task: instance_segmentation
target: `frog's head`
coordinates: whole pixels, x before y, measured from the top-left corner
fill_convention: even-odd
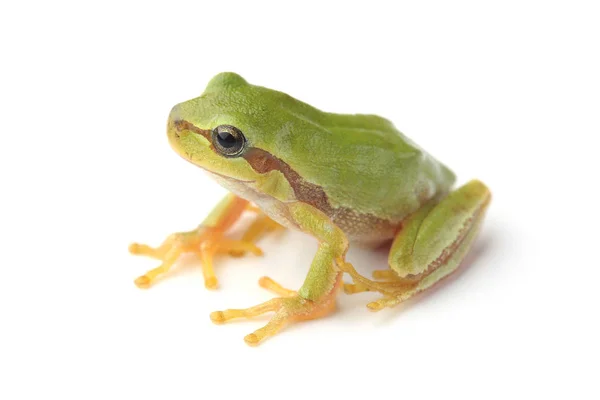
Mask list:
[[[276,91],[248,84],[241,76],[233,73],[220,73],[212,79],[201,96],[177,105],[171,111],[168,123],[168,137],[171,145],[178,154],[192,163],[210,172],[223,184],[235,192],[244,191],[239,187],[251,187],[256,191],[282,199],[290,199],[290,186],[283,170],[288,166],[272,154],[272,145],[285,124],[285,115],[278,115],[278,104],[289,99],[287,95]]]

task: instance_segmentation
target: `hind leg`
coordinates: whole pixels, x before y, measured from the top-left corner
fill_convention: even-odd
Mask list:
[[[412,278],[402,278],[395,272],[391,269],[384,270],[376,270],[372,272],[373,278],[383,281],[390,286],[388,287],[393,287],[398,290],[402,288],[411,288],[418,279]],[[371,291],[370,287],[362,283],[352,283],[354,284],[345,283],[342,288],[346,294],[353,294]]]
[[[369,290],[378,291],[385,296],[381,299],[368,304],[368,308],[375,311],[398,304],[433,285],[456,270],[472,245],[490,200],[490,192],[484,184],[478,181],[472,181],[452,192],[439,202],[427,204],[408,218],[403,224],[403,228],[394,239],[389,256],[389,268],[403,280],[399,281],[377,282],[364,278],[350,267],[350,273],[357,284]]]

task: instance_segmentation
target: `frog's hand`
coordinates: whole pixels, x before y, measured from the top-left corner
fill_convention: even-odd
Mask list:
[[[135,280],[136,285],[141,288],[148,288],[160,276],[168,272],[181,254],[188,252],[197,254],[202,262],[202,269],[206,287],[212,289],[216,288],[218,283],[214,271],[212,261],[216,254],[227,253],[238,256],[246,252],[251,252],[256,255],[262,255],[261,250],[253,244],[266,232],[280,226],[260,213],[240,240],[233,240],[226,237],[225,233],[240,217],[245,210],[257,211],[256,209],[245,200],[230,193],[218,204],[198,228],[192,231],[172,234],[157,248],[135,243],[128,248],[132,254],[149,256],[163,261],[160,266],[149,271]]]
[[[275,312],[275,314],[266,326],[246,336],[245,341],[250,345],[256,345],[266,338],[275,334],[287,324],[294,322],[322,317],[334,310],[337,290],[341,285],[342,274],[338,266],[344,259],[348,246],[347,238],[341,230],[322,212],[304,203],[299,202],[288,204],[290,217],[298,226],[302,230],[316,237],[319,241],[319,247],[303,286],[297,292],[288,290],[283,288],[267,277],[263,277],[259,282],[261,286],[271,290],[282,296],[253,307],[242,309],[232,309],[210,313],[211,320],[216,323],[222,323],[235,318],[249,318],[269,312]]]
[[[357,274],[352,274],[357,283],[356,293],[361,289],[378,291],[384,294],[383,298],[367,305],[370,309],[376,311],[386,307],[395,305],[428,288],[457,269],[473,243],[491,198],[488,188],[480,181],[472,181],[452,192],[440,202],[428,204],[409,217],[403,224],[403,228],[394,239],[389,256],[389,266],[397,275],[396,279],[388,275],[389,282],[373,282]],[[379,273],[379,278],[387,274]]]

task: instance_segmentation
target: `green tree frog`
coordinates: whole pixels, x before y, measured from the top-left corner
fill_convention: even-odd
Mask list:
[[[260,285],[275,292],[279,297],[253,307],[212,312],[212,322],[221,323],[237,318],[249,318],[269,312],[276,313],[266,325],[245,337],[247,344],[255,345],[290,323],[324,316],[335,310],[335,297],[341,287],[348,293],[371,291],[381,292],[381,298],[366,305],[374,311],[393,306],[428,288],[457,269],[473,242],[490,200],[490,191],[481,181],[473,180],[454,190],[455,174],[397,130],[391,122],[379,116],[359,114],[349,115],[324,112],[281,92],[250,84],[236,73],[220,73],[212,79],[201,96],[177,105],[171,110],[167,126],[168,140],[175,151],[186,160],[205,170],[230,192],[195,230],[171,234],[158,248],[132,243],[130,252],[158,258],[163,264],[135,280],[139,287],[149,287],[158,276],[167,272],[183,252],[193,252],[200,257],[206,288],[216,288],[217,282],[213,268],[213,257],[218,254],[262,253],[254,243],[262,235],[283,226],[300,230],[316,238],[319,245],[304,283],[297,291],[287,290],[266,276],[259,280]],[[376,246],[391,241],[388,269],[374,271],[372,280],[360,274],[345,259],[350,242]],[[227,232],[244,212],[256,212],[256,218],[240,240],[227,236]],[[346,272],[353,280],[353,284],[344,284],[341,277]]]

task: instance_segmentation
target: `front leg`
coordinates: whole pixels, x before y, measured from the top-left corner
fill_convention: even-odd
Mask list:
[[[348,242],[344,233],[322,212],[308,205],[299,202],[289,205],[290,217],[300,229],[316,237],[319,241],[319,247],[311,265],[310,269],[303,285],[296,293],[282,288],[267,277],[260,279],[261,286],[268,288],[283,296],[246,309],[232,309],[214,312],[210,316],[212,321],[216,323],[222,323],[235,318],[249,318],[269,312],[276,312],[268,324],[245,337],[246,344],[256,345],[266,338],[272,336],[289,323],[322,317],[334,311],[336,294],[342,282],[342,274],[337,264],[340,260],[344,259],[348,246]]]
[[[248,201],[228,193],[197,228],[188,232],[181,232],[170,235],[160,246],[155,248],[147,245],[135,243],[128,248],[132,254],[149,256],[162,261],[161,265],[149,271],[135,280],[135,284],[141,288],[148,288],[161,276],[166,274],[183,253],[195,253],[200,259],[206,287],[214,290],[218,284],[213,267],[213,258],[219,254],[228,254],[238,257],[249,251],[257,256],[262,254],[261,250],[254,244],[264,233],[280,228],[280,226],[263,214],[259,214],[240,240],[234,240],[227,237],[226,233],[246,210],[257,211]]]

